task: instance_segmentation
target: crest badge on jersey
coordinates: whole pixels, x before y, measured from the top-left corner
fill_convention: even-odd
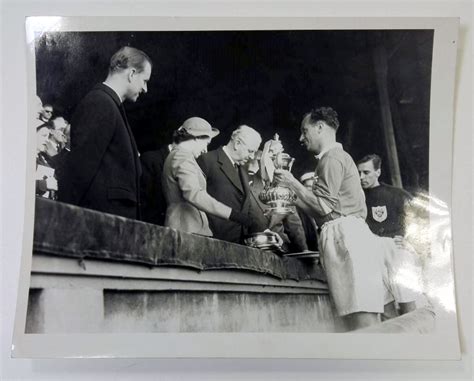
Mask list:
[[[386,220],[388,215],[386,206],[377,206],[375,207],[371,207],[372,211],[372,216],[374,220],[380,223]]]

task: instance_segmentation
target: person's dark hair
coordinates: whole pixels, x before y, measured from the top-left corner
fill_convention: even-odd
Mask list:
[[[338,115],[336,111],[330,107],[322,107],[318,108],[315,108],[305,115],[308,119],[310,124],[314,124],[319,121],[323,121],[335,130],[339,129],[339,124]]]
[[[50,124],[48,123],[44,123],[36,127],[36,132],[40,131],[43,128],[47,128],[51,133],[52,128]]]
[[[357,165],[362,164],[367,162],[372,161],[374,169],[377,170],[381,169],[382,160],[381,159],[377,154],[370,154],[365,156],[357,162]]]
[[[127,47],[123,47],[119,50],[111,57],[109,67],[109,73],[119,72],[120,71],[131,67],[135,68],[139,72],[143,71],[145,67],[145,63],[148,62],[152,67],[152,62],[149,56],[144,52],[138,49],[131,47],[125,46]]]
[[[191,140],[200,139],[207,139],[210,137],[206,135],[196,136],[189,134],[184,127],[173,132],[173,136],[172,137],[173,143],[178,144],[182,142]]]

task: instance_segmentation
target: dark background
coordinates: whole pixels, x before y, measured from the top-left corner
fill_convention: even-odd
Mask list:
[[[226,143],[232,131],[241,124],[248,124],[259,131],[265,141],[278,132],[287,152],[296,158],[293,172],[297,175],[314,168],[314,162],[310,154],[298,143],[300,123],[303,115],[313,107],[330,106],[337,110],[341,124],[337,138],[356,161],[368,153],[377,153],[384,159],[382,181],[390,183],[390,174],[386,160],[378,91],[376,86],[373,53],[375,46],[382,45],[387,53],[388,69],[387,84],[403,183],[407,190],[428,190],[429,138],[429,112],[433,30],[388,31],[240,31],[186,32],[75,32],[45,33],[36,39],[36,53],[37,93],[44,103],[52,103],[56,115],[70,119],[76,105],[95,83],[105,81],[110,57],[122,46],[129,45],[144,50],[153,60],[153,70],[146,94],[142,94],[136,103],[125,103],[129,118],[141,153],[170,142],[172,133],[188,117],[201,116],[222,132],[211,144],[210,149]]]

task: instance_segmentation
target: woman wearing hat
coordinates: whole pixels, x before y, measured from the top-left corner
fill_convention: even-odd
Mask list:
[[[207,185],[205,177],[196,160],[202,153],[207,152],[207,147],[211,140],[220,133],[204,119],[197,117],[193,117],[186,120],[180,128],[173,134],[173,140],[176,146],[170,153],[165,161],[162,178],[163,190],[168,205],[166,213],[165,226],[186,232],[209,236],[214,235],[210,229],[206,213],[228,220],[232,220],[247,226],[251,225],[251,219],[246,215],[235,210],[211,197],[206,190]]]

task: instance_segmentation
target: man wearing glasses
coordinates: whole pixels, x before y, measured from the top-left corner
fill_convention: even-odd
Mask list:
[[[262,141],[260,134],[250,126],[242,125],[233,132],[229,141],[226,145],[216,150],[201,155],[198,162],[206,177],[207,185],[207,191],[211,196],[232,208],[248,215],[252,218],[253,208],[252,194],[249,189],[249,181],[248,174],[244,165],[253,158]],[[231,242],[242,243],[244,236],[248,233],[247,228],[235,222],[208,215],[210,226],[215,238]],[[250,227],[251,231],[264,230],[259,227]]]
[[[45,104],[40,112],[39,116],[40,120],[44,122],[45,123],[49,123],[52,117],[53,113],[53,106],[49,104]]]

